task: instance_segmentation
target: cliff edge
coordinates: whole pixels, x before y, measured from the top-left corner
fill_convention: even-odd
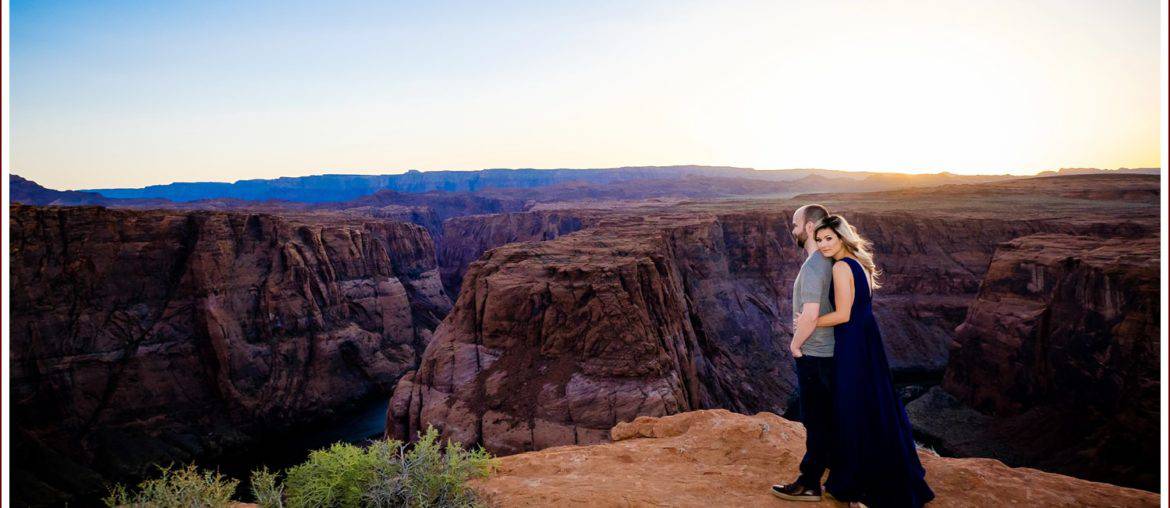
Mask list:
[[[501,458],[498,472],[472,484],[492,506],[606,506],[765,506],[812,505],[779,500],[768,493],[771,484],[790,480],[795,474],[804,449],[804,428],[799,424],[765,412],[749,416],[718,409],[694,411],[662,417],[643,417],[616,425],[611,431],[612,443],[583,446],[560,446]],[[937,497],[929,506],[1159,506],[1159,494],[1024,468],[1011,468],[993,459],[945,458],[920,450],[928,481]],[[837,506],[842,504],[826,498],[817,505]]]

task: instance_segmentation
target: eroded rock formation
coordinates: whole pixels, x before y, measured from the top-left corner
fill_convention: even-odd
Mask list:
[[[743,413],[766,411],[783,414],[795,392],[789,352],[791,284],[803,255],[790,240],[788,211],[813,200],[843,211],[873,243],[884,277],[874,303],[892,366],[897,372],[924,372],[941,377],[955,334],[979,292],[999,243],[1040,234],[1140,239],[1157,231],[1156,202],[1086,201],[1080,191],[1119,179],[1118,187],[1147,197],[1157,178],[1136,175],[1119,177],[1042,178],[995,184],[836,197],[818,196],[768,205],[760,202],[680,205],[638,213],[610,213],[579,231],[547,241],[511,244],[490,250],[469,266],[459,299],[428,349],[419,370],[398,383],[389,410],[386,434],[407,439],[430,423],[440,428],[445,436],[507,454],[552,446],[605,440],[604,428],[640,415],[658,416],[705,408],[724,408]],[[1142,391],[1142,408],[1158,400]],[[1070,357],[1094,352],[1070,349]],[[1038,199],[1048,187],[1059,192]],[[1143,428],[1142,440],[1157,434]],[[1134,334],[1149,341],[1149,330]],[[1100,427],[1085,418],[1087,429]]]
[[[388,393],[401,375],[415,366],[434,329],[451,305],[443,290],[431,240],[424,229],[413,224],[372,220],[346,222],[325,217],[314,223],[260,214],[112,210],[96,208],[11,207],[12,304],[11,349],[12,422],[25,439],[29,479],[21,485],[38,492],[72,489],[60,475],[63,460],[117,478],[143,473],[150,464],[188,460],[249,439],[253,433],[304,424],[364,398]],[[46,449],[62,456],[50,461]]]
[[[794,393],[789,353],[791,284],[803,255],[788,236],[790,210],[814,200],[843,212],[874,242],[885,285],[874,297],[893,369],[941,377],[957,327],[966,319],[947,384],[962,400],[937,387],[920,399],[937,418],[933,438],[954,454],[991,454],[1015,465],[1051,466],[1013,447],[1013,436],[1023,436],[1067,464],[1116,467],[1121,475],[1141,475],[1137,464],[1114,457],[1158,434],[1149,428],[1150,406],[1157,415],[1156,371],[1151,378],[1141,352],[1157,349],[1157,325],[1145,317],[1152,272],[1130,267],[1131,255],[1106,249],[1100,238],[1145,238],[1157,231],[1157,177],[1051,177],[872,194],[822,195],[782,201],[754,200],[572,208],[442,219],[437,208],[401,202],[388,192],[355,206],[270,204],[277,213],[116,210],[12,207],[13,413],[18,492],[55,492],[100,481],[92,472],[133,475],[147,464],[211,454],[249,439],[250,433],[323,417],[340,405],[394,388],[385,432],[404,438],[433,423],[449,438],[508,454],[560,445],[608,442],[612,426],[644,415],[661,416],[707,408],[783,414]],[[1061,401],[1063,387],[1125,400],[1125,405],[1072,406],[1082,418]],[[473,213],[482,202],[447,196],[451,214]],[[959,421],[981,425],[993,434],[970,433]],[[1106,298],[1098,302],[1084,296],[1103,288]],[[463,287],[453,307],[446,296]],[[1118,414],[1115,426],[1099,416]],[[1027,312],[1010,310],[1016,298]],[[1090,478],[1094,471],[1064,470]]]
[[[586,227],[596,221],[596,214],[576,211],[540,211],[532,212],[474,215],[452,218],[443,222],[438,242],[437,260],[440,266],[444,285],[449,295],[457,296],[468,265],[488,250],[509,243],[550,240]]]
[[[388,434],[405,438],[432,423],[460,441],[481,443],[500,454],[604,438],[606,428],[639,415],[661,415],[696,409],[720,407],[742,412],[784,412],[795,389],[789,353],[791,284],[805,255],[792,244],[787,212],[753,211],[721,214],[683,213],[636,217],[609,217],[584,230],[546,242],[510,244],[493,249],[470,265],[453,312],[437,331],[418,373],[401,381],[390,408]],[[850,216],[873,239],[887,275],[878,310],[894,368],[941,372],[954,329],[974,295],[996,242],[1045,229],[1068,229],[1068,225],[1031,221],[887,217],[862,211]]]
[[[1026,464],[1111,483],[1157,489],[1158,453],[1150,438],[1157,439],[1159,415],[1159,246],[1157,238],[1109,238],[1042,234],[1017,238],[1000,246],[965,322],[958,329],[942,389],[912,406],[921,431],[939,441],[941,446],[966,455],[999,456],[1009,463]],[[951,395],[963,405],[948,401]],[[984,414],[974,415],[966,406]]]

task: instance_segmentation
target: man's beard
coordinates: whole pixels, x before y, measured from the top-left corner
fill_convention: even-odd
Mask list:
[[[802,238],[802,236],[800,235],[793,234],[792,236],[799,248],[804,248],[807,238]]]

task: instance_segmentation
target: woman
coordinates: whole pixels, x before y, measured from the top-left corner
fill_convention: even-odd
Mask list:
[[[835,452],[825,490],[835,498],[856,507],[859,501],[870,507],[919,507],[935,497],[924,479],[925,472],[918,458],[909,422],[902,403],[895,394],[879,328],[872,311],[871,290],[879,287],[870,243],[859,236],[856,229],[839,215],[830,215],[817,224],[814,237],[820,253],[834,260],[832,271],[833,289],[831,300],[835,310],[819,317],[816,326],[833,326],[835,338],[834,356],[836,360],[834,396],[835,423],[834,440]]]

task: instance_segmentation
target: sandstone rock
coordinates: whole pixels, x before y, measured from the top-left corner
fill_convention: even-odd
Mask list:
[[[1157,238],[1127,239],[1058,235],[1031,235],[1002,244],[990,266],[979,295],[958,332],[942,388],[967,405],[992,417],[1001,442],[1011,444],[1021,463],[1113,483],[1157,489],[1158,452],[1150,441],[1159,431],[1159,246]],[[1028,427],[1044,427],[1043,437],[1023,439]],[[989,451],[967,446],[967,453],[986,455]],[[932,429],[951,427],[939,416]],[[945,446],[949,432],[939,437]]]
[[[702,410],[661,417],[640,417],[612,428],[612,443],[587,446],[567,445],[500,458],[497,473],[471,483],[492,506],[675,506],[686,507],[783,505],[769,493],[770,485],[793,479],[804,451],[804,427],[767,412],[749,416],[719,410]],[[1023,468],[1011,468],[996,460],[942,458],[921,449],[919,453],[936,498],[929,506],[1118,506],[1159,506],[1158,494]],[[842,504],[826,499],[818,505],[837,506]]]
[[[583,435],[599,436],[605,427],[643,415],[657,416],[704,408],[724,408],[743,413],[784,412],[795,391],[789,352],[791,284],[804,255],[791,244],[788,210],[816,199],[844,212],[874,244],[885,285],[875,296],[875,306],[893,370],[930,384],[946,364],[954,333],[975,298],[999,243],[1039,233],[1141,237],[1157,231],[1156,202],[1095,202],[1065,197],[1036,197],[1048,185],[1067,191],[1101,184],[1097,179],[1069,184],[1059,179],[1033,179],[1020,182],[836,197],[829,195],[783,202],[748,201],[600,212],[583,230],[540,243],[515,243],[495,248],[470,265],[459,300],[437,334],[411,387],[409,411],[393,413],[386,429],[405,439],[430,423],[443,428],[445,435],[484,444],[498,454],[549,446],[556,439],[579,444]],[[575,428],[573,442],[566,433],[551,432],[536,440],[537,422]],[[1149,189],[1149,178],[1118,177],[1121,185]],[[1156,404],[1157,398],[1144,395],[1141,404]],[[444,416],[453,408],[460,424]],[[492,411],[492,422],[485,424],[483,414]]]
[[[32,442],[57,451],[72,461],[119,480],[149,472],[150,464],[190,460],[246,441],[250,434],[310,423],[350,403],[390,392],[400,376],[415,367],[430,334],[451,307],[440,283],[432,242],[423,227],[391,221],[305,222],[260,214],[177,212],[15,206],[11,208],[12,303],[11,350],[12,422]]]
[[[535,419],[578,429],[572,441],[562,432],[563,444],[579,443],[582,432],[590,434],[640,415],[664,415],[694,409],[720,407],[743,412],[784,412],[796,386],[786,342],[791,333],[791,286],[805,253],[796,249],[789,234],[789,216],[782,212],[749,211],[712,216],[689,213],[661,213],[645,216],[595,215],[586,230],[542,242],[514,243],[494,248],[469,267],[459,299],[436,335],[410,388],[412,395],[395,394],[395,399],[422,400],[404,412],[393,413],[386,427],[394,437],[410,438],[429,423],[502,454],[534,449]],[[1071,227],[986,219],[894,219],[863,211],[852,215],[874,241],[888,278],[875,303],[895,369],[937,372],[944,366],[953,331],[973,297],[996,242],[1044,228]],[[442,416],[457,403],[475,415],[466,427],[454,426]],[[487,409],[506,415],[505,424],[481,422]],[[976,236],[954,238],[953,230],[976,231]],[[447,221],[481,224],[472,217]],[[508,433],[508,439],[494,439],[493,433]]]
[[[593,218],[590,214],[579,212],[525,212],[485,215],[471,215],[449,219],[443,222],[438,239],[437,261],[441,269],[444,286],[452,297],[457,297],[468,265],[488,250],[508,243],[549,240],[587,227]]]

